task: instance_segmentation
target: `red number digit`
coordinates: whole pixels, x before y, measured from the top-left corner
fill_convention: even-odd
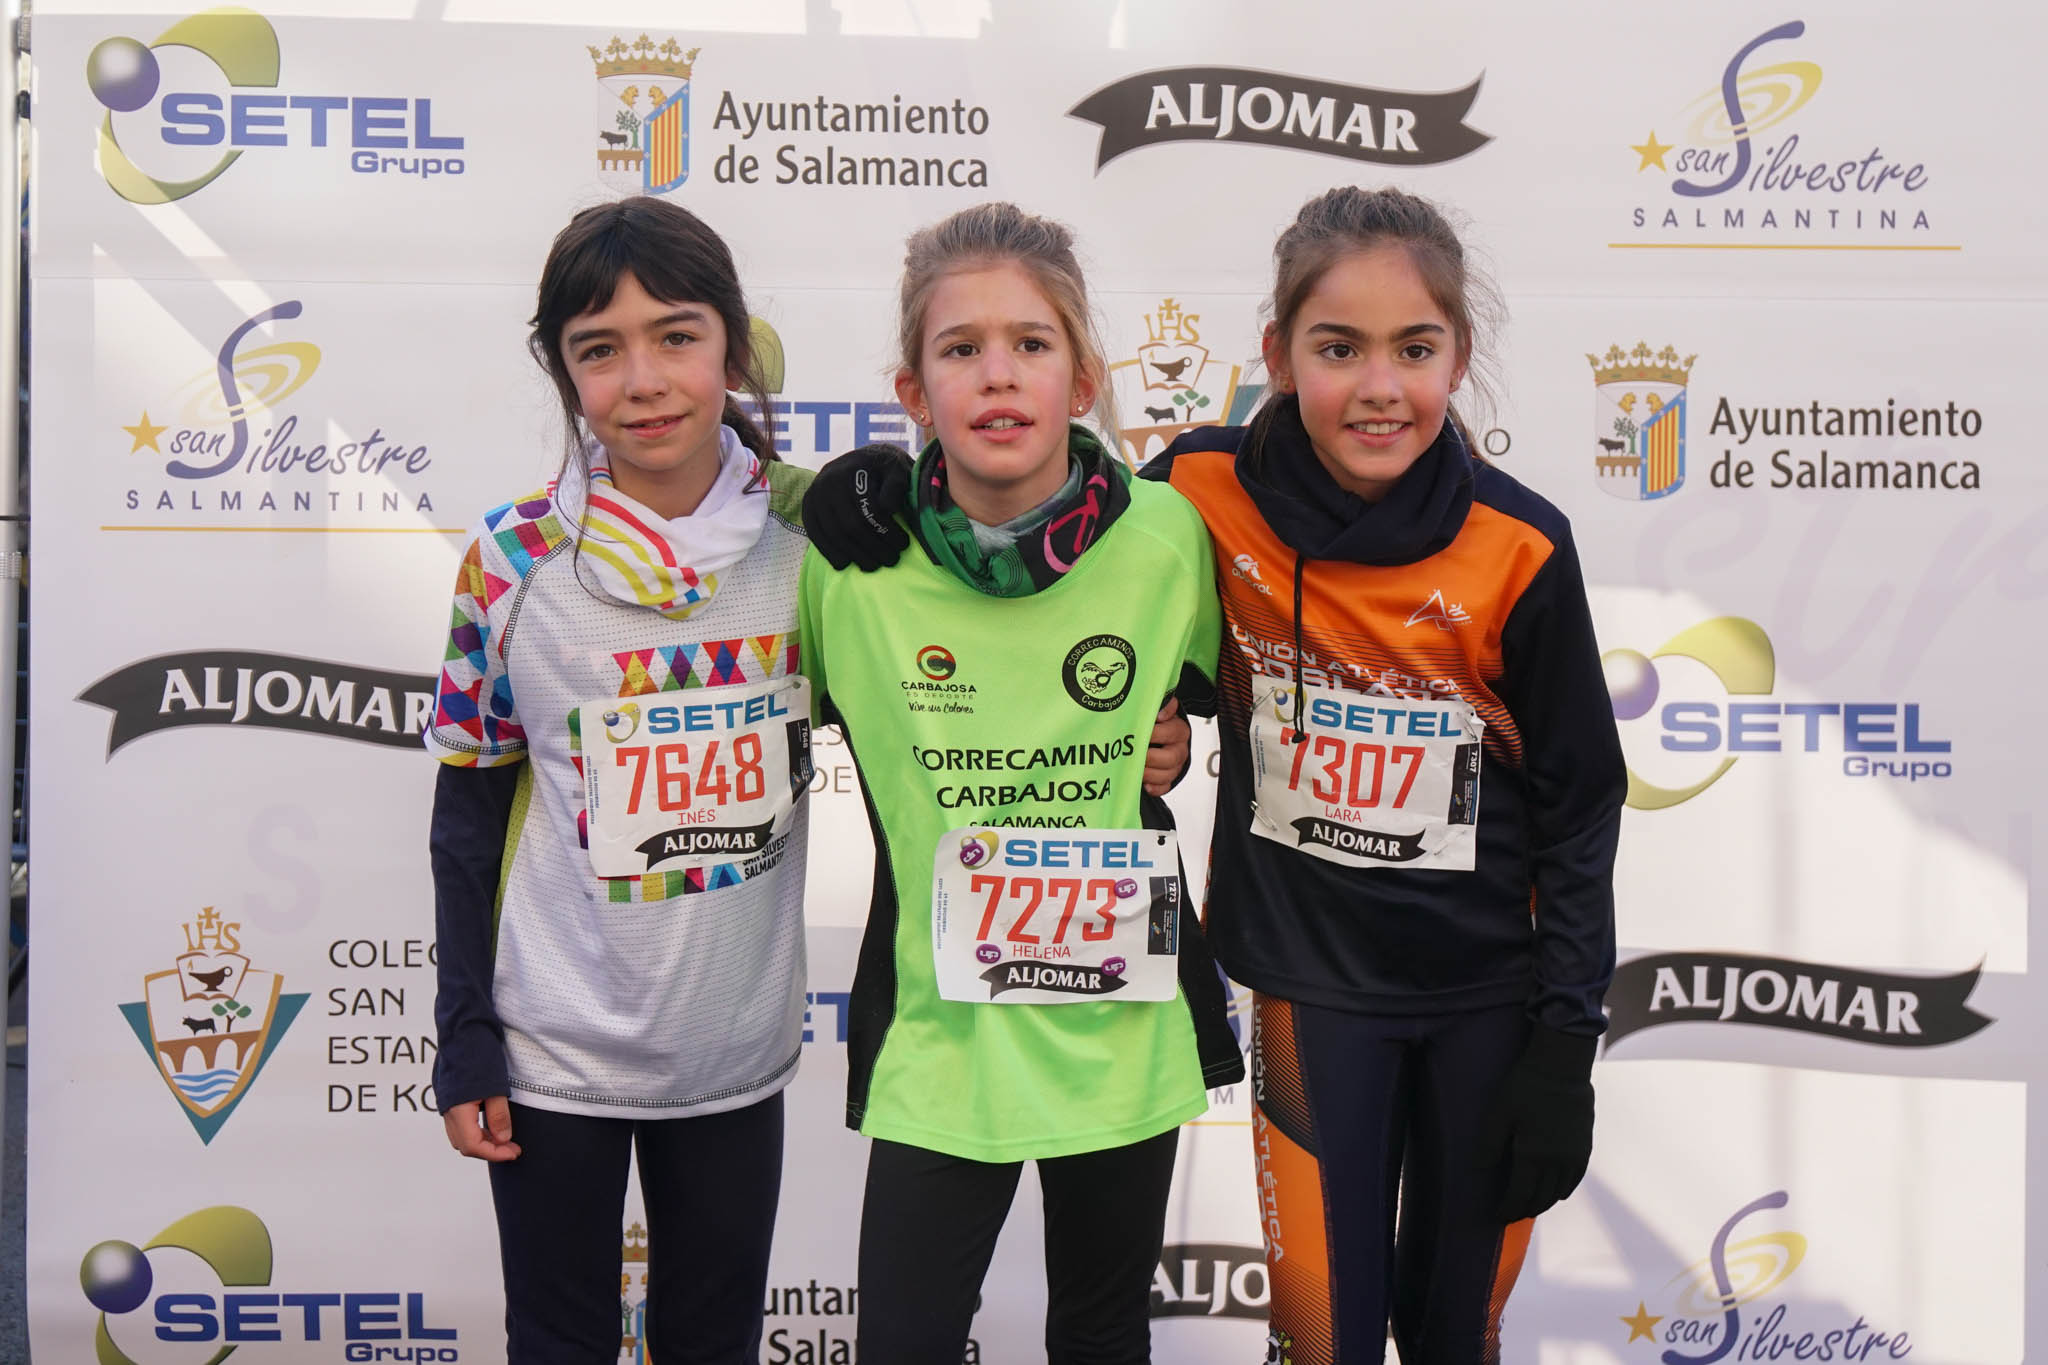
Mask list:
[[[657,787],[656,792],[658,806],[661,810],[673,812],[688,809],[691,803],[687,744],[678,743],[658,746],[655,750]]]
[[[1311,790],[1316,799],[1331,803],[1342,802],[1344,785],[1343,762],[1348,747],[1344,741],[1333,736],[1323,735],[1315,738],[1314,747],[1318,758],[1329,757],[1322,770],[1329,779],[1329,788],[1326,792],[1321,777],[1314,779],[1311,784]]]
[[[627,815],[637,814],[639,808],[647,766],[648,752],[646,746],[634,746],[615,750],[616,766],[632,768],[632,784],[626,808]]]
[[[1041,941],[1035,934],[1026,933],[1024,927],[1030,920],[1044,899],[1044,886],[1039,878],[1017,878],[1011,884],[1013,894],[1021,895],[1028,894],[1029,900],[1022,913],[1012,925],[1007,936],[1011,942],[1037,944]]]
[[[988,939],[997,907],[1002,899],[1007,879],[1001,874],[976,874],[970,880],[969,895],[975,895],[986,891],[988,895],[983,916],[976,934],[977,939],[984,940]]]
[[[1084,923],[1081,932],[1083,940],[1100,941],[1112,938],[1115,931],[1116,883],[1115,879],[1090,879],[1085,890],[1092,899],[1091,912],[1100,917],[1101,924]]]
[[[708,796],[713,798],[717,804],[723,805],[730,790],[726,765],[717,761],[719,742],[715,737],[707,742],[696,779],[696,792],[698,796]]]
[[[757,800],[764,795],[766,782],[762,761],[762,745],[758,734],[747,732],[737,737],[732,747],[737,764],[735,799],[741,801]]]
[[[1392,751],[1394,760],[1398,763],[1405,760],[1409,766],[1393,803],[1394,808],[1399,809],[1403,807],[1419,772],[1425,750],[1420,746],[1396,746]]]
[[[1385,763],[1385,749],[1380,744],[1353,744],[1349,774],[1349,804],[1354,807],[1371,807],[1377,805],[1380,797]],[[1361,766],[1368,755],[1373,759],[1373,768],[1370,790],[1362,795],[1360,791]]]
[[[1281,742],[1293,751],[1293,759],[1288,786],[1290,790],[1298,789],[1303,762],[1309,747],[1306,741],[1306,736],[1290,727],[1282,727]]]
[[[1064,908],[1057,925],[1053,939],[1054,944],[1062,943],[1069,924],[1075,914],[1082,885],[1080,879],[1051,879],[1048,883],[1048,889],[1055,897],[1064,894]]]

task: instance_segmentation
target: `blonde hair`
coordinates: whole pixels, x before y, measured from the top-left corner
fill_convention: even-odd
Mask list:
[[[1118,430],[1103,346],[1093,319],[1083,273],[1074,252],[1072,231],[1059,222],[1033,215],[1008,202],[990,202],[964,209],[913,234],[907,241],[899,299],[898,344],[901,368],[922,378],[919,361],[931,297],[938,283],[950,274],[1014,262],[1028,274],[1049,303],[1075,349],[1077,373],[1091,378],[1097,388],[1093,415],[1107,437],[1106,446],[1115,450]]]

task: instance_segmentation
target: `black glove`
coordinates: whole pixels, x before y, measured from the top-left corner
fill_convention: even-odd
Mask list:
[[[1590,1076],[1598,1039],[1567,1034],[1536,1023],[1482,1130],[1478,1154],[1482,1171],[1503,1173],[1499,1215],[1506,1223],[1534,1217],[1570,1195],[1586,1172],[1593,1146],[1594,1094]]]
[[[804,495],[802,510],[808,537],[835,569],[845,569],[851,562],[867,573],[895,563],[909,544],[909,533],[897,514],[907,514],[913,464],[903,448],[885,444],[870,444],[839,456],[822,467]]]

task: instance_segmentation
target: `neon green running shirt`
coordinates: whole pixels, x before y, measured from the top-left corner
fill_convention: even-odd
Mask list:
[[[1205,1080],[1185,989],[1172,1001],[1005,1005],[941,1001],[934,980],[931,913],[933,855],[942,832],[969,825],[1140,828],[1143,767],[1156,711],[1190,666],[1209,687],[1216,675],[1220,622],[1208,534],[1193,507],[1165,485],[1131,480],[1129,506],[1061,579],[1027,597],[989,597],[968,587],[914,543],[894,566],[875,572],[835,571],[815,549],[805,555],[800,588],[801,659],[823,717],[842,723],[861,773],[877,844],[874,895],[850,1005],[848,1122],[862,1133],[978,1161],[1007,1162],[1115,1148],[1167,1131],[1206,1109]]]

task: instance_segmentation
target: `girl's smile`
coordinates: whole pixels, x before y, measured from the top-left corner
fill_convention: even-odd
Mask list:
[[[1439,437],[1452,394],[1464,377],[1465,364],[1451,324],[1434,301],[1405,247],[1386,245],[1352,253],[1328,268],[1302,303],[1292,335],[1283,339],[1270,327],[1264,344],[1268,366],[1281,390],[1298,395],[1302,421],[1317,457],[1339,486],[1368,501],[1378,501]]]

